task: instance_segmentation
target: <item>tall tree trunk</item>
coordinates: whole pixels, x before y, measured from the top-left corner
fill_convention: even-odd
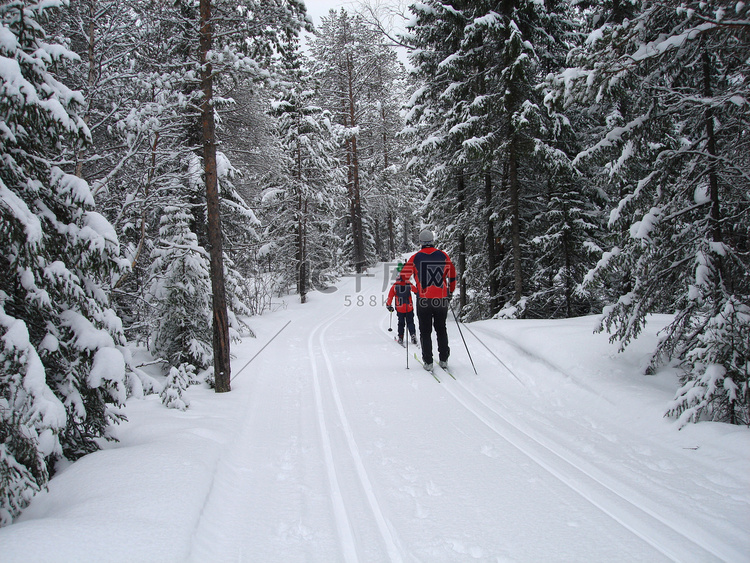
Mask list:
[[[389,166],[389,156],[385,108],[384,104],[381,104],[381,110],[380,114],[382,125],[383,160],[383,168],[384,178],[387,178],[387,170]],[[395,245],[393,229],[393,216],[390,210],[388,212],[387,221],[388,239],[387,260],[392,260],[395,256]]]
[[[364,240],[359,173],[357,139],[354,135],[350,140],[351,164],[352,221],[355,270],[358,274],[363,271],[365,261],[364,254]],[[347,81],[348,107],[350,127],[355,127],[357,122],[355,103],[353,65],[350,54],[347,58]]]
[[[217,173],[215,130],[213,106],[212,77],[212,67],[207,57],[212,45],[211,8],[211,0],[200,0],[200,54],[203,97],[201,108],[202,115],[203,151],[206,188],[208,235],[210,258],[210,272],[213,302],[213,342],[215,389],[217,393],[230,391],[231,372],[230,367],[230,346],[223,266],[222,231],[220,215]]]
[[[297,229],[297,287],[301,303],[306,303],[306,297],[308,289],[307,284],[307,268],[306,245],[306,231],[305,218],[307,202],[303,200],[301,194],[298,202],[299,210]]]
[[[498,266],[494,224],[493,187],[491,173],[488,169],[484,174],[485,188],[485,213],[486,245],[488,264],[489,293],[490,301],[490,314],[493,316],[500,311],[500,286],[496,270]]]
[[[306,226],[307,210],[307,198],[305,197],[302,182],[303,175],[302,166],[302,152],[300,143],[298,138],[296,145],[296,177],[298,190],[296,239],[297,283],[297,288],[301,303],[306,303],[307,285]],[[297,128],[299,131],[299,123]]]
[[[520,214],[519,191],[515,141],[511,141],[510,145],[508,167],[508,181],[511,210],[511,237],[513,264],[514,282],[514,296],[513,300],[515,304],[520,300],[523,294],[523,278],[521,257]]]
[[[394,258],[396,253],[395,248],[395,242],[394,221],[393,212],[389,210],[388,215],[388,259],[391,260]]]
[[[380,220],[377,218],[375,218],[374,223],[375,248],[375,252],[378,259],[386,260],[383,258],[382,239],[380,229]]]
[[[466,255],[466,237],[464,229],[459,229],[458,244],[459,253],[458,258],[458,268],[459,298],[459,307],[462,311],[467,303]],[[459,208],[459,214],[462,218],[465,211],[465,178],[463,168],[458,171],[457,186],[457,196]]]
[[[566,318],[572,318],[572,312],[573,278],[572,266],[573,262],[572,251],[572,243],[569,229],[565,228],[563,232],[562,238],[564,257],[564,264],[565,272],[564,281],[565,286],[564,288],[566,313]],[[569,223],[568,211],[566,206],[565,210],[565,225]]]
[[[709,156],[709,184],[711,205],[710,214],[710,219],[711,231],[713,242],[722,242],[723,238],[721,228],[721,219],[719,195],[719,187],[718,176],[716,172],[717,150],[714,126],[714,115],[713,110],[709,107],[706,111],[706,119],[707,149]],[[712,97],[711,74],[711,60],[708,51],[704,50],[702,55],[703,63],[704,87],[704,94],[708,100]]]
[[[413,217],[410,215],[404,217],[403,223],[402,240],[402,248],[407,249],[411,247],[412,243]]]

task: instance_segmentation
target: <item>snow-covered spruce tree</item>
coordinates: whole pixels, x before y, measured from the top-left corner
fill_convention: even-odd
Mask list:
[[[190,230],[191,214],[183,208],[169,205],[163,209],[159,239],[151,254],[152,283],[150,289],[154,311],[155,325],[151,335],[149,348],[156,357],[164,358],[172,368],[187,364],[203,369],[209,366],[212,358],[211,337],[211,292],[208,265],[208,257],[205,251],[198,243],[196,234]]]
[[[169,367],[183,371],[193,369],[204,370],[212,364],[212,323],[211,284],[207,252],[199,242],[193,226],[197,215],[203,222],[205,215],[205,206],[200,200],[204,189],[200,158],[190,154],[185,164],[184,176],[187,186],[174,185],[174,205],[166,205],[161,211],[161,228],[151,253],[149,295],[153,321],[150,332],[149,348],[155,357],[163,359]],[[227,232],[251,230],[249,226],[237,223],[237,214],[256,225],[258,221],[234,190],[231,181],[232,170],[226,158],[219,152],[218,176],[222,195],[222,205],[235,214],[224,213],[236,221],[227,221]],[[231,260],[227,259],[225,275],[228,293],[232,300],[229,315],[230,337],[236,340],[245,325],[237,315],[250,315],[242,299],[243,289],[238,273],[233,269]],[[196,209],[185,203],[185,199],[199,201]]]
[[[464,120],[460,93],[466,78],[450,63],[459,52],[466,20],[461,10],[442,2],[431,1],[410,6],[414,19],[407,27],[405,40],[414,47],[410,55],[413,71],[412,94],[407,103],[406,125],[401,135],[408,143],[406,153],[408,157],[407,168],[411,173],[422,177],[426,188],[420,210],[427,223],[436,229],[442,246],[453,258],[458,270],[459,284],[459,299],[462,315],[467,315],[467,305],[472,309],[483,309],[476,318],[488,316],[487,299],[478,297],[487,286],[487,268],[482,266],[487,255],[471,260],[478,253],[484,239],[477,231],[481,227],[476,220],[476,203],[479,197],[477,185],[474,181],[476,165],[461,158],[461,140],[457,135]],[[473,298],[470,303],[467,298],[470,286]]]
[[[589,294],[580,290],[580,285],[601,254],[602,203],[591,191],[589,198],[580,189],[581,185],[576,183],[574,177],[563,183],[563,174],[557,173],[554,185],[549,184],[548,193],[539,195],[539,211],[530,224],[529,231],[536,233],[530,242],[530,252],[535,264],[528,283],[533,290],[526,299],[525,310],[526,317],[553,318],[580,316],[591,313],[596,300]]]
[[[278,84],[277,99],[272,102],[271,114],[275,117],[281,161],[267,179],[267,188],[263,196],[263,204],[273,215],[267,233],[273,243],[279,268],[296,289],[302,303],[306,302],[308,292],[313,288],[314,276],[318,277],[336,266],[330,255],[334,224],[345,212],[343,170],[338,159],[338,148],[331,114],[315,103],[316,85],[302,65],[303,56],[298,51],[289,50],[284,59],[281,79]]]
[[[60,82],[52,71],[75,56],[62,46],[49,41],[42,24],[58,3],[13,2],[0,6],[0,57],[4,66],[0,78],[0,244],[4,275],[0,277],[0,480],[0,521],[6,525],[24,507],[32,493],[45,486],[57,458],[75,459],[98,448],[97,439],[107,437],[108,425],[120,418],[110,407],[124,403],[127,392],[125,360],[118,347],[125,343],[120,320],[110,308],[104,286],[126,266],[119,258],[119,245],[114,230],[104,217],[93,210],[94,201],[87,183],[64,171],[59,155],[90,140],[88,130],[77,111],[83,104],[83,98]]]
[[[377,158],[374,144],[365,141],[372,138],[373,124],[379,121],[377,104],[372,95],[381,67],[396,64],[395,56],[392,49],[386,45],[381,34],[366,24],[361,16],[351,15],[343,9],[339,12],[331,11],[328,17],[323,18],[321,27],[312,45],[312,52],[315,63],[314,70],[320,81],[320,94],[321,106],[331,112],[335,122],[344,128],[345,139],[341,160],[345,163],[347,174],[346,182],[349,211],[346,221],[347,232],[346,249],[350,254],[352,264],[358,273],[375,260],[374,235],[366,226],[374,227],[374,223],[367,208],[365,179],[372,178],[373,160]]]
[[[28,329],[24,321],[10,317],[0,307],[0,328],[2,335],[0,355],[2,363],[2,373],[0,377],[0,527],[7,525],[25,508],[33,496],[45,486],[49,478],[47,460],[61,455],[58,435],[65,428],[66,420],[65,407],[46,384],[44,367],[35,348],[30,342]],[[5,295],[0,292],[0,305],[4,304]]]
[[[747,192],[750,187],[748,139],[750,89],[748,79],[750,7],[742,2],[639,2],[634,17],[617,24],[605,23],[590,34],[585,46],[572,59],[578,65],[561,76],[568,101],[594,106],[606,119],[607,130],[600,142],[578,156],[579,165],[588,162],[603,164],[599,178],[602,188],[614,187],[610,225],[620,238],[591,274],[591,279],[627,278],[629,285],[615,303],[606,308],[602,324],[623,347],[639,334],[649,313],[664,312],[675,314],[654,354],[651,369],[670,359],[684,367],[683,384],[668,411],[683,423],[706,419],[748,424],[748,303],[750,299]]]
[[[485,270],[489,315],[499,312],[503,301],[518,302],[524,294],[530,267],[524,239],[535,210],[530,201],[539,191],[539,187],[557,183],[556,173],[571,177],[564,169],[565,158],[559,128],[544,106],[540,84],[544,74],[561,64],[570,27],[564,16],[563,4],[526,2],[499,5],[489,2],[447,2],[433,1],[413,6],[416,19],[409,31],[417,49],[413,61],[422,82],[412,101],[411,123],[421,131],[424,146],[442,162],[434,162],[435,170],[446,170],[456,178],[447,189],[460,202],[452,208],[465,213],[464,203],[475,216],[480,210],[483,223],[482,250],[468,248],[467,256],[482,257],[475,265]],[[439,206],[434,222],[443,221]]]

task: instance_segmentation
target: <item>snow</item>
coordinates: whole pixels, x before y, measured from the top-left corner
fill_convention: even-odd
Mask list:
[[[91,211],[84,212],[84,225],[90,229],[105,241],[111,245],[117,251],[119,248],[119,241],[115,229],[104,216],[97,212]],[[98,241],[91,237],[92,244]],[[103,248],[106,245],[100,244],[95,245]]]
[[[94,356],[93,363],[88,378],[89,387],[98,388],[107,383],[114,389],[113,394],[113,398],[120,404],[124,403],[126,399],[126,390],[123,382],[125,378],[125,362],[122,354],[118,349],[109,347],[98,349]]]
[[[641,220],[633,223],[630,228],[630,236],[635,239],[650,239],[651,232],[657,224],[662,213],[660,207],[653,207],[645,214]]]
[[[66,416],[65,408],[46,383],[46,375],[44,367],[36,351],[30,342],[27,325],[23,321],[7,315],[2,307],[0,307],[0,324],[5,330],[1,340],[4,350],[9,351],[14,350],[25,359],[25,374],[23,374],[23,389],[31,399],[33,406],[30,410],[27,422],[38,426],[43,431],[39,437],[40,450],[45,456],[59,453],[59,445],[49,429],[59,430],[65,426]],[[4,369],[8,369],[7,364]]]
[[[678,35],[666,36],[662,36],[657,40],[642,45],[632,54],[627,57],[634,62],[639,62],[654,57],[660,56],[670,49],[682,47],[686,41],[693,40],[702,34],[716,27],[716,23],[706,22],[691,29],[689,29]],[[717,17],[717,21],[721,18]]]
[[[43,234],[42,227],[38,217],[28,207],[25,202],[6,186],[4,182],[0,179],[0,204],[7,208],[11,213],[13,217],[23,225],[26,235],[28,244],[33,245],[37,244],[41,241]]]
[[[560,320],[490,320],[461,327],[478,373],[474,373],[455,323],[449,325],[453,379],[437,369],[438,383],[393,338],[383,301],[391,280],[383,280],[384,264],[362,276],[344,277],[334,292],[309,294],[305,306],[292,297],[275,313],[248,319],[257,336],[234,345],[232,393],[220,394],[196,385],[184,392],[191,406],[185,411],[164,408],[156,395],[130,400],[122,410],[130,421],[114,429],[119,441],[60,470],[15,524],[0,529],[0,552],[4,563],[35,561],[137,561],[142,562],[455,561],[746,561],[750,548],[750,476],[750,430],[712,422],[678,427],[678,421],[662,416],[679,385],[674,370],[643,376],[659,331],[671,319],[661,316],[651,318],[640,338],[619,355],[606,334],[594,334],[595,317]]]
[[[88,319],[78,312],[71,310],[65,310],[59,314],[62,326],[67,326],[72,330],[75,336],[75,344],[77,348],[93,352],[106,347],[114,348],[114,342],[110,334],[105,330],[96,328]],[[62,264],[58,261],[57,264]]]
[[[0,49],[6,53],[4,54],[9,54],[14,52],[17,49],[18,45],[17,39],[15,35],[11,30],[4,26],[0,26]]]
[[[72,197],[73,201],[82,203],[88,206],[94,206],[95,202],[92,195],[87,181],[74,175],[65,173],[59,167],[52,167],[51,172],[51,178],[52,182],[59,185],[61,193],[70,193]]]

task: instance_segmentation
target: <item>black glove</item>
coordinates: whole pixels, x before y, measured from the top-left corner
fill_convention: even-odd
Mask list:
[[[394,307],[390,305],[387,305],[386,307],[388,311],[392,313],[394,311]]]

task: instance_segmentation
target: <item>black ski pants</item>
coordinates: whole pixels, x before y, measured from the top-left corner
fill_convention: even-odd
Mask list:
[[[432,328],[434,327],[437,339],[438,351],[438,356],[440,361],[447,361],[450,354],[446,324],[449,306],[447,299],[435,299],[417,298],[417,314],[419,325],[421,346],[422,350],[422,359],[425,365],[433,363],[432,334]]]
[[[397,327],[397,331],[399,339],[403,339],[404,334],[404,330],[405,324],[408,329],[410,335],[416,335],[416,329],[414,319],[414,313],[415,312],[411,311],[406,313],[397,313],[398,322]]]

